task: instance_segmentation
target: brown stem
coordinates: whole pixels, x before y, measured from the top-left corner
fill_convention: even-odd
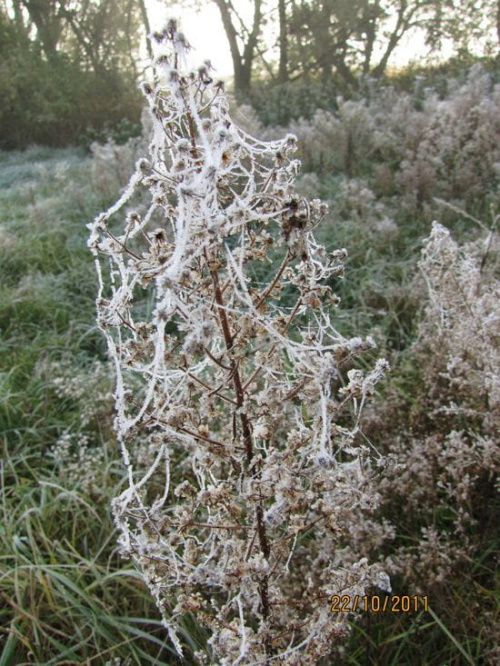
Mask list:
[[[278,332],[282,335],[285,335],[297,312],[302,302],[302,297],[299,297],[292,311],[289,316],[287,321],[283,329]],[[243,387],[245,392],[247,388],[263,369],[262,365],[255,369],[255,370],[246,382]],[[272,355],[278,345],[276,344],[271,347],[271,348],[268,354],[268,358]],[[289,398],[286,397],[285,400]]]
[[[289,534],[280,539],[279,543],[295,538],[299,534],[307,530],[319,522],[325,519],[327,517],[323,515],[311,521],[297,530],[294,530],[292,534]]]
[[[123,248],[123,251],[131,256],[138,261],[142,260],[141,259],[138,255],[133,252],[128,248],[107,229],[106,228],[106,232],[109,237],[119,245]]]
[[[264,291],[260,296],[259,300],[255,304],[255,308],[258,309],[266,299],[272,291],[281,277],[283,273],[291,258],[291,254],[289,250],[288,251],[275,277],[271,283]]]
[[[219,392],[223,388],[224,384],[214,388],[192,373],[187,371],[187,375],[192,379],[209,391],[209,396],[215,395],[219,396],[223,400],[232,404],[236,404],[235,401]]]
[[[300,296],[297,301],[292,311],[289,316],[288,320],[283,329],[280,331],[281,335],[285,335],[297,312],[299,308],[302,303],[302,296]]]
[[[220,359],[217,359],[205,345],[204,349],[207,354],[212,361],[217,365],[222,368],[226,370],[230,370],[230,367],[223,364]]]
[[[226,349],[230,356],[230,363],[232,378],[236,396],[237,409],[242,410],[245,400],[245,391],[244,391],[237,360],[233,358],[231,353],[234,339],[230,327],[224,303],[217,270],[209,268],[214,290],[215,301],[217,306],[219,319],[224,338]],[[254,453],[250,422],[246,414],[240,411],[240,419],[246,456],[247,468],[249,469],[252,462]],[[267,560],[270,555],[270,549],[264,521],[264,513],[262,504],[258,504],[256,508],[256,521],[261,551]],[[259,592],[263,619],[268,619],[270,612],[268,585],[268,576],[263,576],[259,582]],[[207,266],[211,266],[209,260],[205,249],[205,258]]]
[[[312,381],[312,377],[304,377],[295,388],[290,391],[282,398],[282,402],[285,402],[290,400],[296,396],[300,391],[303,388],[311,381]]]
[[[192,117],[191,113],[187,113],[187,116],[189,128],[189,133],[192,147],[191,150],[191,154],[194,159],[198,159],[198,152],[196,144],[196,135],[193,117]]]
[[[242,530],[248,530],[250,527],[239,524],[231,525],[212,524],[208,523],[190,522],[190,526],[209,528],[221,529],[233,531]],[[175,527],[177,525],[172,525]]]
[[[178,426],[179,431],[189,435],[196,439],[212,444],[222,448],[222,449],[226,449],[226,445],[224,443],[212,438],[205,436],[200,433],[190,430],[189,428]],[[161,423],[164,422],[159,419],[156,420]]]

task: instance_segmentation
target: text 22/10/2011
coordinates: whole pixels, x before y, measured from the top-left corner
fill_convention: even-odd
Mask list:
[[[390,596],[366,595],[356,595],[352,596],[346,595],[333,595],[331,598],[331,612],[354,612],[357,610],[376,612],[407,612],[428,611],[428,596],[412,596],[404,595],[400,596],[396,595]]]

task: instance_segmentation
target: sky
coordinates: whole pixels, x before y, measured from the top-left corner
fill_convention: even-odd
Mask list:
[[[220,17],[219,10],[213,2],[205,2],[200,10],[188,9],[169,3],[168,7],[159,0],[148,0],[147,3],[152,30],[161,28],[169,17],[179,18],[181,27],[193,49],[192,58],[194,65],[209,59],[215,69],[215,75],[222,78],[231,76],[233,72],[229,48]],[[236,0],[234,4],[238,7],[242,3]],[[243,2],[244,6],[250,3]]]

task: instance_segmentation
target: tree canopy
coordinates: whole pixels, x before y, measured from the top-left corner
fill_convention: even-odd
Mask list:
[[[0,5],[0,99],[0,148],[19,148],[34,142],[52,145],[61,145],[78,142],[89,126],[97,130],[125,119],[138,121],[141,105],[137,87],[139,46],[143,37],[142,18],[143,3],[135,0],[10,0]]]
[[[137,123],[142,105],[136,84],[141,72],[139,52],[149,28],[146,0],[0,0],[0,148],[22,147],[34,142],[52,145],[63,145],[78,142],[89,126],[98,132],[125,119]],[[500,0],[212,0],[218,9],[229,45],[234,71],[234,88],[239,100],[249,96],[255,77],[271,81],[273,85],[301,81],[305,86],[312,82],[325,91],[334,84],[340,90],[355,90],[365,77],[380,79],[386,73],[391,60],[404,38],[420,33],[427,47],[437,53],[445,44],[461,55],[475,53],[495,55],[500,39]],[[182,0],[186,5],[194,0]]]
[[[314,77],[325,82],[337,75],[347,86],[355,86],[360,75],[380,78],[386,71],[391,57],[406,36],[421,34],[428,48],[437,53],[446,41],[458,53],[478,52],[490,54],[497,50],[500,37],[500,0],[323,0],[251,0],[253,11],[251,21],[245,23],[231,0],[213,0],[219,9],[230,47],[234,67],[236,92],[244,92],[250,89],[252,67],[258,67],[271,79],[281,82]],[[262,37],[264,29],[270,23],[274,23],[275,45],[264,44]]]

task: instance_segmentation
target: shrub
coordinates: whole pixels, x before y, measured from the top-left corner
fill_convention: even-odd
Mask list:
[[[340,81],[333,78],[328,82],[313,81],[299,81],[291,83],[261,82],[256,82],[245,100],[238,100],[250,105],[257,110],[259,117],[265,126],[287,126],[294,120],[301,118],[311,119],[318,109],[330,109],[335,108],[337,98],[342,88]]]
[[[406,354],[406,364],[395,370],[396,381],[370,416],[366,414],[366,434],[388,457],[395,456],[399,465],[383,475],[378,489],[382,496],[382,515],[395,526],[395,539],[384,561],[392,576],[402,576],[407,593],[428,595],[432,606],[453,635],[471,641],[480,636],[481,663],[494,664],[498,659],[498,636],[494,588],[499,564],[494,554],[498,533],[495,508],[498,504],[500,397],[499,387],[500,367],[498,323],[499,319],[498,234],[492,231],[460,247],[442,225],[434,223],[431,235],[425,242],[419,267],[424,285],[424,308],[418,330],[418,337]]]
[[[124,133],[134,133],[133,124],[137,125],[141,111],[141,101],[132,73],[119,70],[112,63],[99,75],[84,69],[82,65],[63,52],[58,52],[56,61],[50,62],[44,57],[37,46],[15,28],[0,9],[0,97],[2,101],[0,108],[0,150],[22,149],[34,144],[58,147],[85,142],[85,134],[90,126],[98,134],[107,130],[119,139]]]
[[[296,134],[304,169],[324,177],[334,175],[341,177],[366,179],[378,198],[384,200],[397,196],[399,210],[407,216],[424,215],[429,223],[439,213],[434,198],[453,202],[475,214],[485,214],[494,200],[498,178],[500,124],[499,119],[500,86],[480,64],[471,67],[466,78],[448,80],[445,94],[440,95],[431,87],[423,88],[417,84],[413,94],[399,92],[390,87],[378,87],[366,99],[350,100],[336,99],[335,108],[319,108],[314,113],[290,122],[289,129]],[[278,128],[263,127],[251,119],[252,129],[261,137],[276,136]]]
[[[105,335],[117,375],[116,428],[130,485],[112,504],[123,554],[134,558],[155,597],[175,647],[183,652],[176,630],[189,613],[211,632],[207,644],[196,656],[201,663],[252,663],[281,655],[288,664],[313,664],[334,651],[347,632],[346,615],[329,613],[332,594],[364,594],[373,584],[388,589],[388,578],[380,566],[359,555],[359,535],[378,502],[373,479],[374,463],[359,436],[361,410],[388,366],[382,359],[366,374],[352,366],[356,356],[373,346],[372,339],[345,338],[331,325],[337,299],[331,283],[342,274],[345,249],[328,253],[314,238],[312,230],[326,212],[319,200],[305,201],[293,189],[299,164],[289,156],[295,145],[295,137],[265,143],[252,138],[232,123],[220,84],[213,83],[207,65],[194,72],[185,71],[186,42],[172,20],[158,38],[161,45],[154,86],[144,85],[153,118],[150,159],[140,159],[130,182],[119,201],[92,223],[89,244],[96,256],[99,279],[98,322]],[[114,219],[137,191],[150,191],[150,203],[143,213],[129,208],[124,228]],[[384,527],[371,531],[370,540],[383,541]]]
[[[500,359],[498,341],[498,282],[486,256],[494,257],[498,250],[492,233],[484,240],[472,242],[461,249],[447,230],[436,222],[423,250],[420,266],[428,291],[424,315],[419,327],[419,339],[414,343],[412,351],[419,363],[423,394],[412,410],[413,431],[402,434],[391,446],[406,458],[407,471],[391,484],[391,491],[405,496],[412,509],[412,521],[419,518],[422,525],[429,526],[429,512],[449,511],[450,524],[445,527],[459,537],[460,557],[466,557],[468,536],[477,520],[477,505],[483,493],[490,494],[495,476],[499,472],[500,459],[496,437],[500,420],[500,388],[499,381]],[[425,565],[425,581],[429,581],[430,569]],[[413,578],[419,567],[415,564]]]

